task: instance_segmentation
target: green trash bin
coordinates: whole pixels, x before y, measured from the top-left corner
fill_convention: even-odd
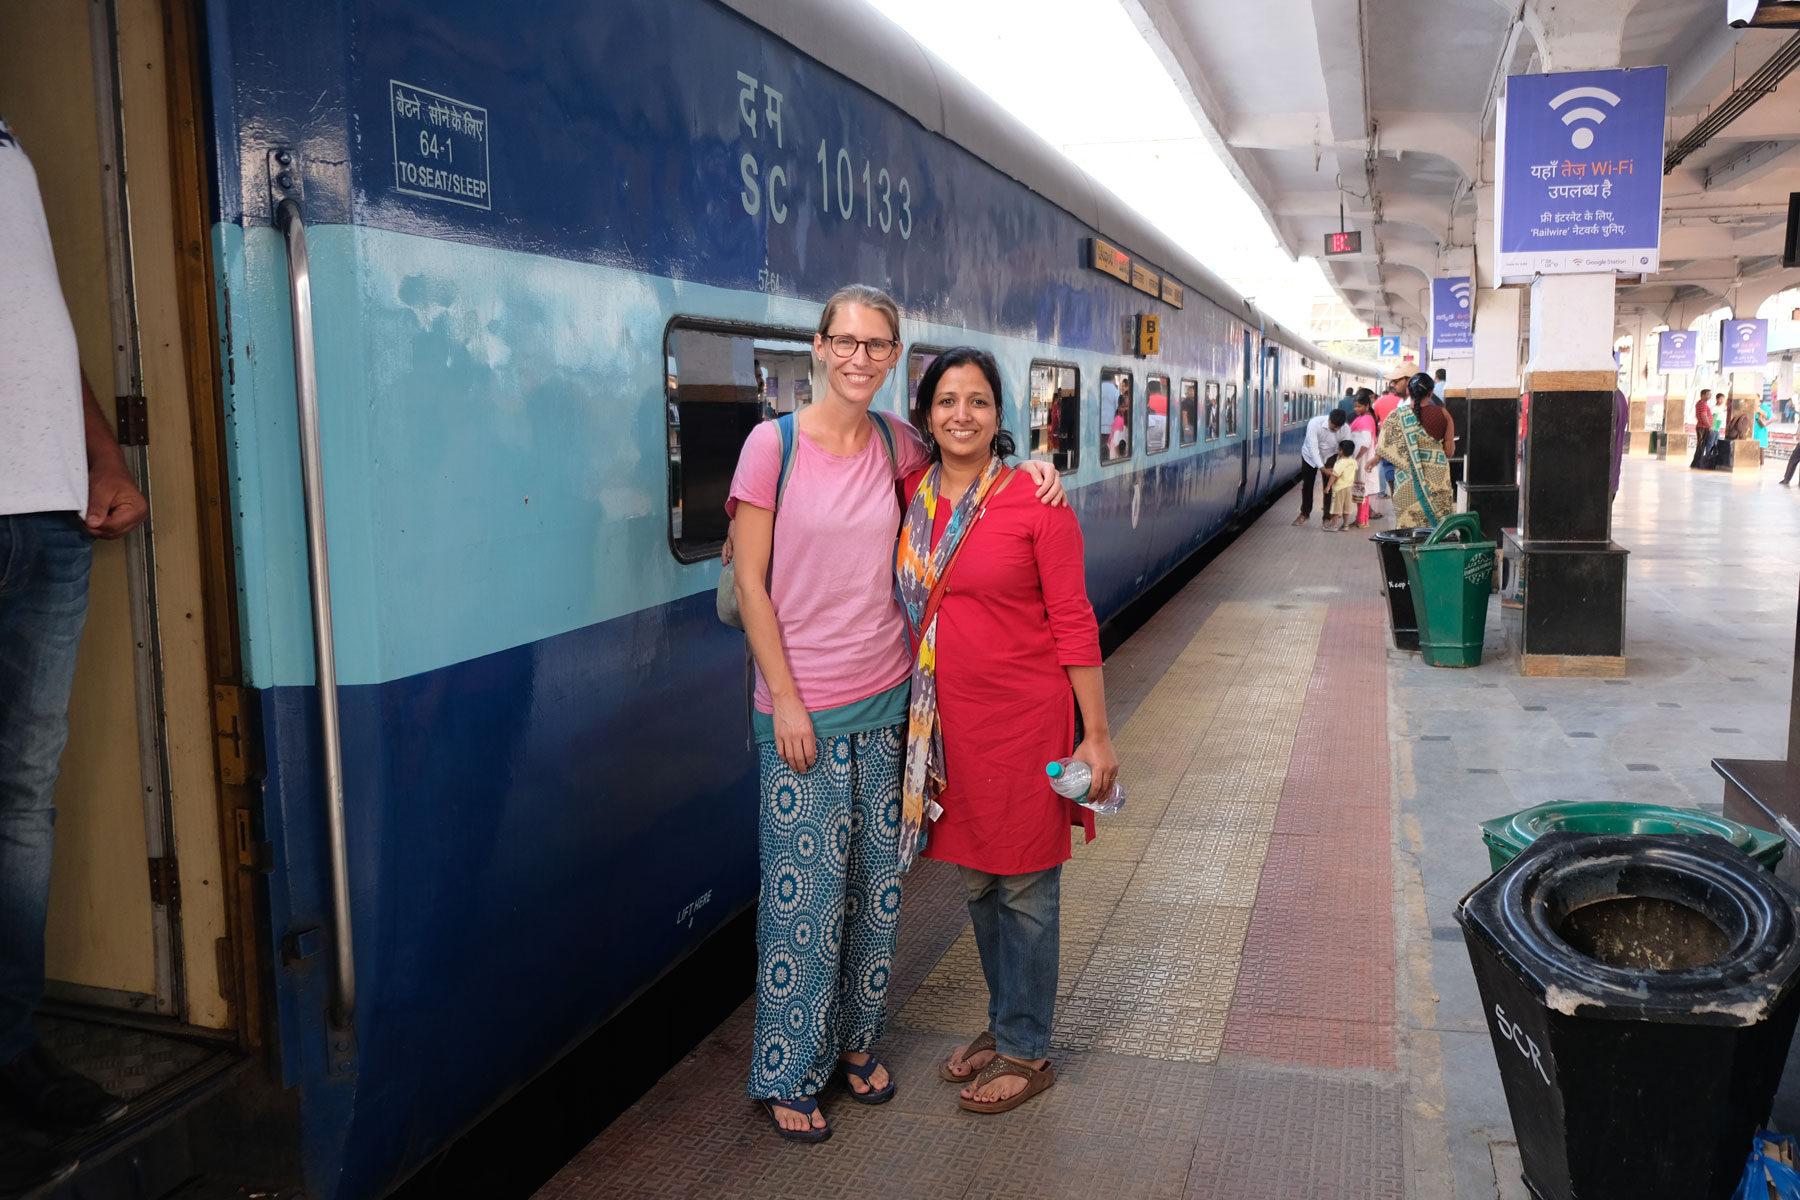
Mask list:
[[[1540,805],[1481,823],[1482,837],[1489,850],[1491,868],[1497,872],[1538,838],[1550,833],[1663,834],[1713,835],[1725,839],[1772,873],[1784,854],[1785,842],[1780,835],[1759,830],[1702,810],[1629,802],[1601,801],[1559,801]]]
[[[1441,520],[1425,543],[1400,547],[1418,615],[1420,651],[1425,664],[1446,667],[1475,667],[1481,661],[1489,598],[1496,565],[1496,544],[1481,540],[1480,518],[1475,513],[1458,513]]]

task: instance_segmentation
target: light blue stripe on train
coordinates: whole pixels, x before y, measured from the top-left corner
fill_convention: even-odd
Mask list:
[[[817,322],[818,304],[647,276],[614,268],[356,226],[326,225],[309,230],[339,678],[345,684],[384,682],[540,640],[711,588],[717,560],[682,565],[669,549],[663,343],[669,318],[681,314],[805,330]],[[238,353],[227,365],[228,452],[240,505],[235,529],[246,674],[250,686],[299,685],[313,680],[284,248],[276,230],[222,225],[214,231],[221,313]],[[1134,468],[1100,468],[1095,457],[1099,367],[1122,359],[967,333],[958,327],[907,321],[907,341],[942,346],[973,339],[997,352],[1007,385],[1008,425],[1026,441],[1025,382],[1033,357],[1053,357],[1082,367],[1084,462],[1066,481],[1072,491]],[[1139,463],[1153,468],[1217,448],[1203,443]],[[884,408],[902,411],[903,365],[883,395]],[[1213,365],[1224,375],[1227,322],[1221,313]],[[639,669],[651,669],[660,649],[645,644]]]

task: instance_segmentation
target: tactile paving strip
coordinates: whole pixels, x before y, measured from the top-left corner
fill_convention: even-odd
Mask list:
[[[1115,739],[1130,793],[1124,812],[1103,820],[1100,839],[1079,851],[1064,868],[1059,1015],[1052,1044],[1166,1059],[1212,1061],[1218,1057],[1237,980],[1237,970],[1327,609],[1316,603],[1275,606],[1221,602]],[[964,1034],[986,1019],[986,991],[971,930],[954,943],[900,1013],[901,1025]],[[1115,820],[1130,814],[1137,822],[1120,827],[1117,857],[1099,849],[1113,834]]]

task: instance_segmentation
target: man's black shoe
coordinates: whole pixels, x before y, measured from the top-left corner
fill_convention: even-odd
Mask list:
[[[51,1148],[28,1141],[18,1133],[0,1129],[0,1200],[9,1200],[27,1195],[38,1189],[61,1182],[74,1173],[78,1165],[76,1160],[57,1153]]]
[[[0,1067],[0,1111],[27,1123],[57,1133],[77,1133],[97,1128],[122,1117],[129,1107],[126,1101],[108,1093],[93,1081],[63,1066],[41,1045],[37,1045]]]

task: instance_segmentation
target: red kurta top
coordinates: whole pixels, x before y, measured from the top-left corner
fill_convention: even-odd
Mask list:
[[[1040,504],[1027,476],[1008,485],[973,526],[954,565],[937,617],[937,684],[948,784],[939,799],[945,814],[931,825],[925,856],[995,874],[1020,874],[1048,869],[1070,858],[1070,825],[1082,826],[1089,841],[1094,837],[1094,812],[1052,792],[1044,765],[1070,754],[1074,746],[1075,702],[1064,667],[1101,665],[1096,620],[1086,593],[1081,532],[1072,510]],[[931,542],[936,548],[954,505],[940,502]],[[907,479],[907,495],[917,488],[922,472]]]

